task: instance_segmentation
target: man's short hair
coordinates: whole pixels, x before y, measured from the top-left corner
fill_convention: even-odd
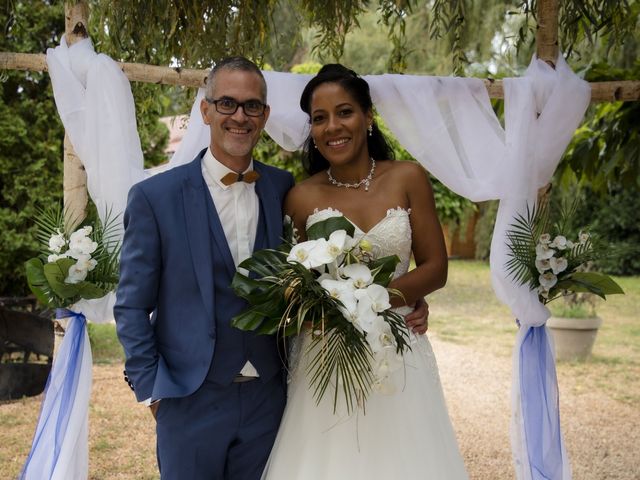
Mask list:
[[[212,99],[214,91],[215,79],[218,72],[222,70],[238,70],[256,74],[260,78],[262,85],[262,101],[266,103],[267,95],[267,86],[263,74],[256,64],[244,57],[239,56],[225,58],[216,63],[207,76],[206,85],[206,96]]]

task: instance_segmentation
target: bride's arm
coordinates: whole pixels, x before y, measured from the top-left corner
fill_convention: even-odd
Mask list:
[[[397,289],[404,294],[404,301],[396,296],[391,302],[393,306],[412,305],[419,299],[445,285],[447,279],[448,261],[442,229],[437,216],[431,183],[427,172],[418,164],[399,162],[398,177],[397,181],[406,186],[406,193],[411,211],[410,217],[412,229],[412,249],[417,268],[391,282],[390,287]]]
[[[284,206],[284,214],[289,216],[292,220],[295,228],[297,229],[298,239],[300,241],[306,241],[306,220],[309,214],[306,213],[305,196],[300,184],[296,184],[288,193],[285,199]]]

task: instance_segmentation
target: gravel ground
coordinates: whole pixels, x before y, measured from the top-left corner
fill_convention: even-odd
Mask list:
[[[509,439],[511,366],[509,356],[494,356],[489,345],[472,347],[438,340],[436,335],[430,334],[438,362],[449,410],[470,477],[475,480],[513,479]],[[560,368],[561,420],[575,480],[640,480],[640,408],[612,399],[601,390],[584,388],[578,379],[562,373]],[[135,404],[130,390],[122,380],[120,365],[96,365],[90,412],[90,480],[132,479],[156,479],[154,426],[148,411]],[[1,439],[0,446],[0,480],[15,478],[28,453],[39,408],[41,396],[0,404]]]
[[[449,410],[470,477],[477,480],[514,478],[511,460],[509,433],[510,415],[511,358],[499,357],[481,350],[440,341],[432,334],[431,339],[438,361]],[[566,446],[571,462],[574,480],[640,480],[640,409],[613,399],[599,391],[591,391],[580,387],[579,380],[559,373],[561,420]]]

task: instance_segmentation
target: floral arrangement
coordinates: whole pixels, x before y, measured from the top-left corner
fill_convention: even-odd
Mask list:
[[[541,302],[546,304],[558,298],[581,293],[595,294],[604,299],[610,294],[623,294],[621,287],[608,276],[597,272],[589,271],[593,262],[610,252],[586,231],[580,231],[576,237],[569,237],[571,217],[576,205],[568,209],[560,209],[558,221],[552,223],[549,206],[546,202],[539,208],[527,209],[526,215],[518,215],[507,231],[508,246],[510,258],[506,265],[507,270],[514,280],[523,285],[528,284],[531,290],[535,290]]]
[[[119,271],[119,237],[115,220],[107,213],[104,225],[98,220],[92,225],[80,225],[76,222],[65,220],[64,210],[58,206],[53,208],[41,211],[35,221],[38,228],[37,237],[41,245],[41,253],[36,257],[32,258],[25,263],[26,274],[29,286],[40,303],[51,308],[60,308],[67,307],[82,299],[92,299],[102,297],[117,286]]]
[[[372,388],[384,391],[391,373],[403,365],[402,355],[409,347],[409,335],[402,316],[391,310],[390,294],[401,294],[386,288],[391,280],[399,259],[396,255],[374,259],[369,242],[364,239],[357,243],[353,238],[354,226],[341,215],[314,224],[307,231],[308,241],[297,243],[290,219],[286,223],[290,239],[277,250],[260,250],[238,266],[254,275],[237,272],[231,285],[238,295],[248,300],[251,307],[231,320],[235,327],[264,334],[278,334],[284,337],[301,333],[305,327],[310,329],[312,338],[310,347],[304,354],[312,355],[307,373],[318,404],[331,385],[333,389],[334,412],[341,391],[348,411],[352,411],[355,406],[363,406]]]

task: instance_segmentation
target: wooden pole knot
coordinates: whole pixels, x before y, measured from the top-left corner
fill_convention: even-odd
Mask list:
[[[79,37],[86,38],[89,36],[85,26],[82,22],[77,22],[72,31],[72,34]]]

